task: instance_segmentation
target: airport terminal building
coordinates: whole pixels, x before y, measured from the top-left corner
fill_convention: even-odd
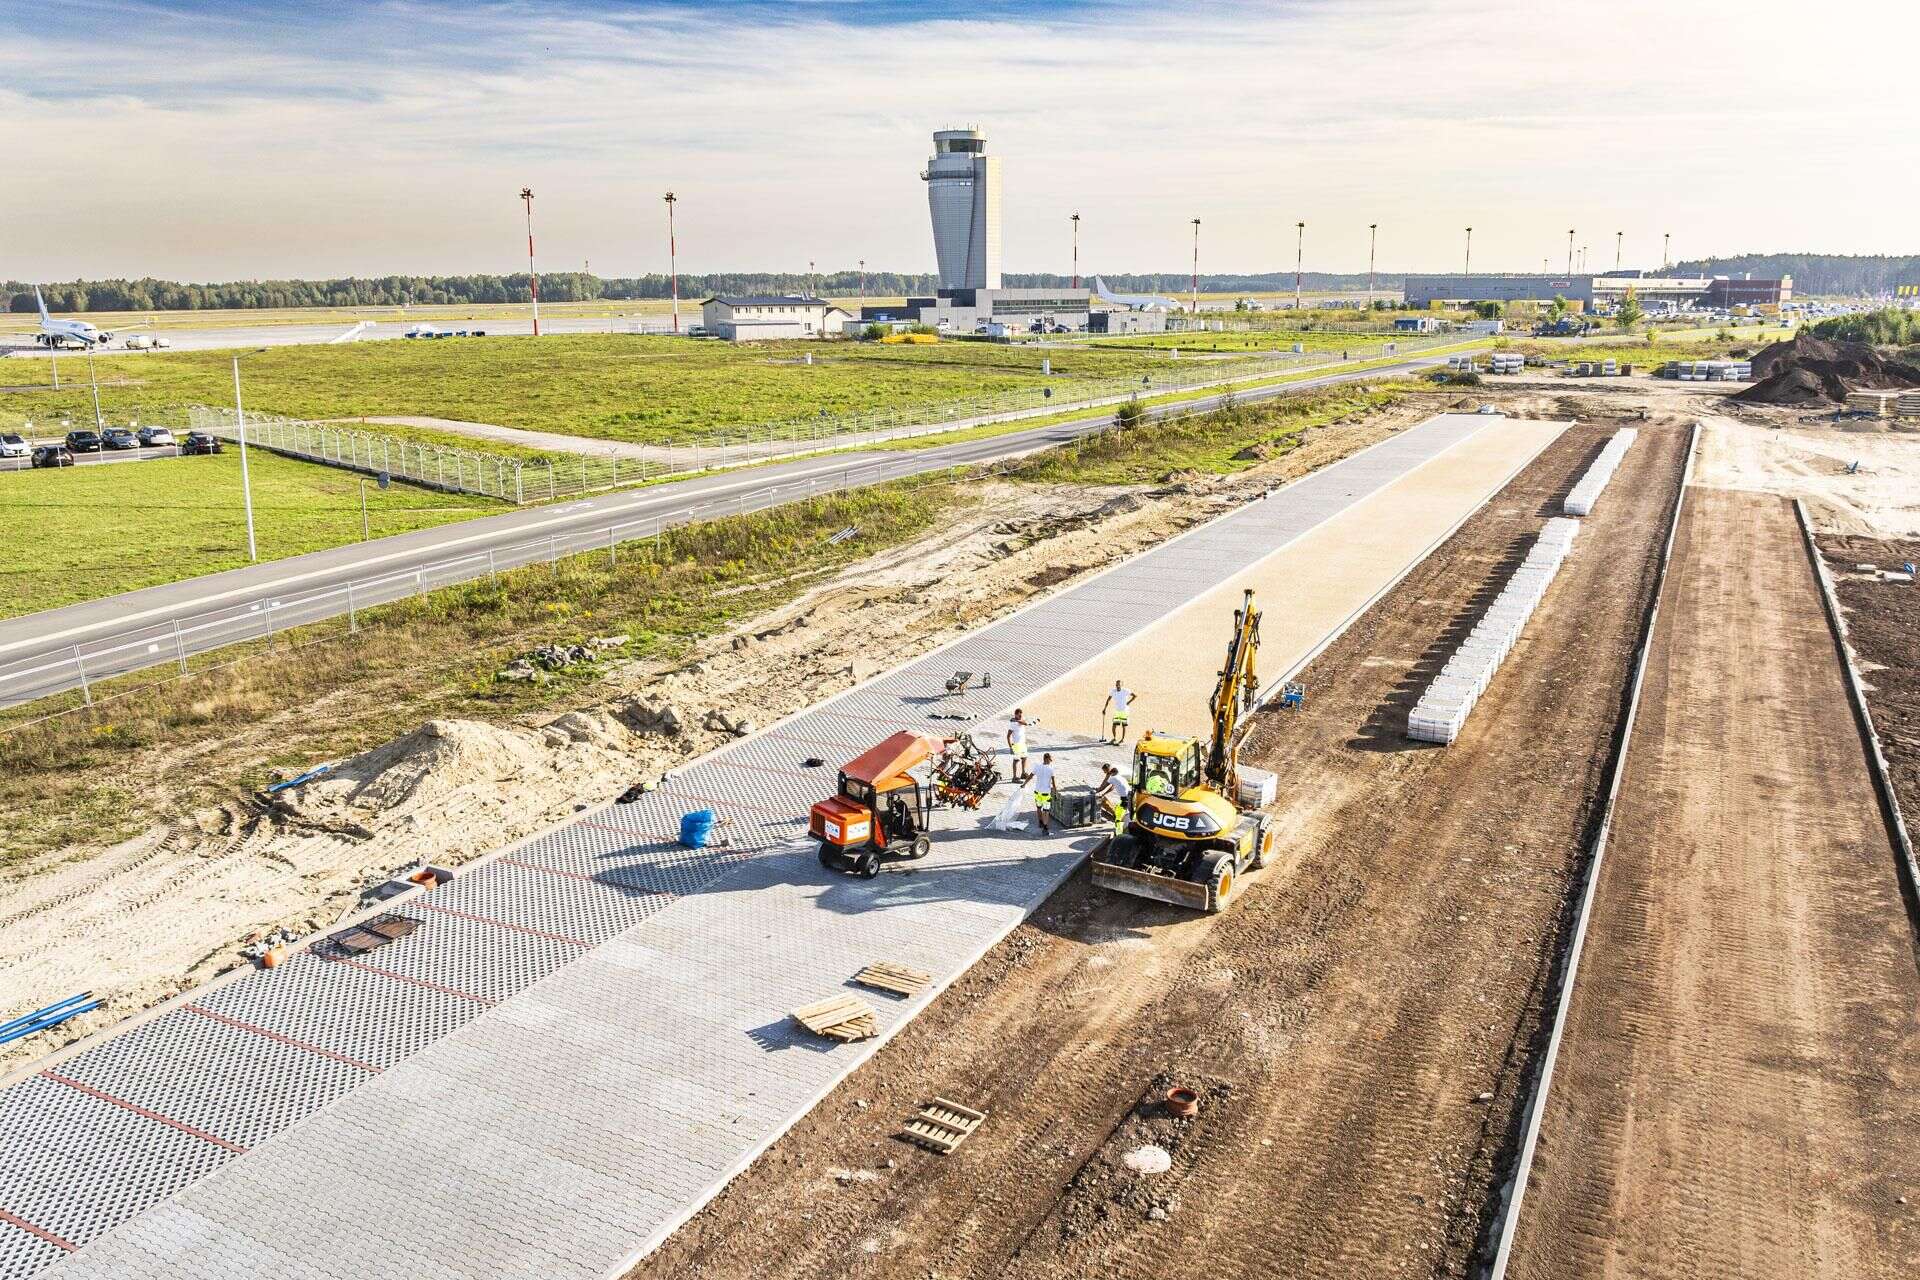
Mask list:
[[[1729,305],[1729,297],[1737,304],[1756,305],[1791,301],[1792,277],[1775,280],[1730,280],[1724,277],[1672,277],[1625,271],[1605,274],[1411,274],[1406,277],[1404,294],[1407,305],[1418,307],[1464,303],[1529,301],[1550,302],[1558,296],[1585,309],[1611,309],[1631,290],[1642,306],[1670,303],[1677,307]]]

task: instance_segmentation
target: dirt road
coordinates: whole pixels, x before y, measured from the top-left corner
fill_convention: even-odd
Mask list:
[[[1911,1276],[1920,1272],[1920,983],[1892,860],[1816,586],[1789,503],[1775,496],[1696,487],[1688,497],[1614,829],[1515,1248],[1515,1277]]]
[[[1205,919],[1072,882],[632,1274],[641,1277],[776,1276],[1111,1277],[1466,1275],[1510,1141],[1519,1086],[1541,1012],[1539,1002],[1678,479],[1685,437],[1677,422],[1648,424],[1557,583],[1455,748],[1421,748],[1403,739],[1405,712],[1452,640],[1469,626],[1613,424],[1574,428],[1310,667],[1306,710],[1261,717],[1248,755],[1281,775],[1284,864],[1258,877],[1229,914]],[[988,1109],[990,1119],[957,1155],[941,1159],[894,1140],[902,1118],[933,1093]],[[1199,1117],[1173,1121],[1155,1103],[1174,1078],[1202,1090]],[[1170,1154],[1167,1172],[1137,1174],[1125,1157],[1150,1143]]]

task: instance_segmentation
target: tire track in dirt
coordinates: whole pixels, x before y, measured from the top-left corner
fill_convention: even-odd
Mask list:
[[[1640,424],[1644,433],[1551,595],[1454,749],[1414,748],[1401,737],[1404,712],[1454,635],[1483,610],[1494,579],[1561,496],[1612,424],[1572,430],[1312,665],[1305,711],[1261,716],[1246,759],[1280,773],[1286,851],[1226,915],[1204,919],[1096,892],[1076,879],[632,1274],[639,1276],[1115,1277],[1465,1275],[1512,1136],[1520,1087],[1540,1022],[1543,966],[1554,952],[1678,480],[1685,439],[1682,423]],[[1153,1191],[1180,1201],[1163,1220],[1112,1198],[1112,1170],[1149,1083],[1168,1074],[1225,1085],[1216,1127],[1203,1118]],[[903,1154],[888,1137],[906,1111],[935,1091],[990,1109],[987,1125],[953,1158]],[[1165,971],[1115,979],[1116,1000],[1082,1000],[1094,958],[1129,963],[1108,928],[1135,926]],[[878,1175],[822,1188],[821,1162]]]

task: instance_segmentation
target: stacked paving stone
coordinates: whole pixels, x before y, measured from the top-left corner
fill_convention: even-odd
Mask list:
[[[1522,632],[1572,546],[1580,524],[1564,517],[1551,519],[1487,611],[1423,693],[1409,715],[1408,738],[1450,746],[1460,733],[1471,711]]]
[[[1597,500],[1637,436],[1637,429],[1624,428],[1608,441],[1597,458],[1569,493],[1563,504],[1564,511],[1571,516],[1589,516]]]

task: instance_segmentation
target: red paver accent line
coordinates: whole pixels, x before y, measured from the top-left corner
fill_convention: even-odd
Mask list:
[[[42,1077],[67,1086],[93,1097],[237,1154],[245,1154],[248,1149],[205,1131],[173,1119],[162,1114],[50,1070],[39,1073]]]
[[[72,1243],[0,1208],[0,1221],[14,1226],[35,1236],[48,1243],[68,1252],[76,1252],[78,1247]]]
[[[520,925],[426,901],[416,901],[410,905],[491,926],[584,948],[589,948],[594,944],[569,936]]]
[[[866,749],[855,744],[804,737],[780,731],[769,730],[762,736],[815,746],[831,747],[840,750],[849,750],[857,753]]]
[[[788,777],[806,779],[811,772],[797,769],[778,768],[717,760],[706,761],[707,765],[743,770],[753,771],[780,777]]]
[[[1013,639],[1002,637],[995,637],[998,641],[1015,647],[1061,649],[1084,652],[1086,647],[1084,644],[1069,644],[1053,643],[1039,640]],[[1043,630],[1052,631],[1061,629],[1048,627]]]
[[[814,713],[890,726],[894,729],[925,734],[929,736],[937,736],[929,732],[928,726],[887,717],[879,717],[821,709]]]
[[[350,957],[327,957],[329,962],[344,964],[425,989],[432,990],[488,1006],[498,1004],[496,1000],[466,992],[445,985],[399,973]]]
[[[513,857],[500,857],[497,861],[511,865],[544,873],[578,880],[625,892],[620,886],[608,883],[591,874],[576,872],[533,863]],[[679,896],[666,890],[650,890],[647,895],[670,899]]]
[[[656,793],[694,801],[711,806],[746,810],[789,821],[803,821],[804,819],[794,817],[790,812],[780,811],[735,800],[723,800],[663,787],[656,787]]]
[[[378,1075],[381,1069],[352,1057],[246,1021],[192,1004],[182,1006],[187,1011],[223,1024]]]
[[[639,837],[671,843],[677,841],[677,836],[656,832],[632,829],[584,818],[579,820],[580,824],[599,830],[631,838]]]

